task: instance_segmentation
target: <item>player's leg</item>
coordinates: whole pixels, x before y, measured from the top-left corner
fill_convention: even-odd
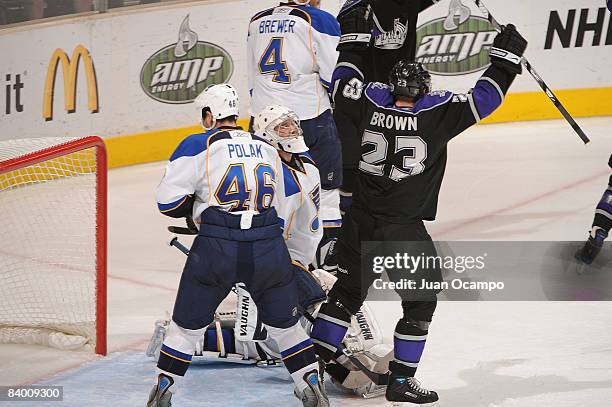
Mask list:
[[[591,264],[598,254],[603,246],[603,243],[612,228],[612,176],[610,176],[608,188],[605,191],[596,208],[593,224],[587,241],[583,247],[574,255],[579,262],[586,264]],[[612,154],[609,161],[610,168],[612,168]]]
[[[346,216],[336,245],[339,265],[337,275],[338,279],[328,294],[328,301],[322,305],[317,315],[311,334],[317,354],[325,361],[331,360],[337,352],[350,324],[351,316],[357,313],[363,303],[368,288],[371,282],[368,276],[362,276],[361,269],[361,240],[370,240],[375,230],[375,219],[353,205]]]
[[[394,333],[394,360],[389,362],[390,378],[386,393],[386,400],[401,403],[428,404],[438,400],[438,396],[435,392],[427,390],[421,387],[419,382],[414,378],[425,347],[429,328],[437,302],[433,301],[422,301],[412,302],[402,301],[403,317],[396,325]]]
[[[329,403],[320,379],[318,365],[311,340],[299,322],[297,277],[291,266],[290,258],[283,239],[281,236],[274,241],[258,241],[253,244],[253,273],[250,279],[247,275],[244,279],[258,309],[258,313],[261,320],[266,326],[269,336],[277,343],[284,365],[289,372],[295,384],[295,395],[308,407],[328,407]]]
[[[427,291],[407,292],[399,292],[402,302],[403,317],[397,322],[394,332],[394,360],[389,363],[390,378],[386,393],[387,400],[399,403],[429,404],[438,400],[437,394],[421,387],[415,376],[419,364],[425,348],[429,328],[437,303],[436,292]],[[431,238],[423,224],[424,223],[420,221],[404,225],[388,224],[384,229],[385,241],[397,242],[401,241],[402,250],[426,257],[437,256],[436,250]],[[435,269],[420,269],[412,271],[417,280],[423,279],[441,281],[441,272],[435,265]],[[389,278],[393,281],[407,276],[388,272]]]
[[[231,289],[234,277],[231,268],[221,262],[213,263],[220,255],[215,255],[217,247],[223,246],[223,250],[236,251],[228,241],[201,236],[197,236],[194,241],[182,274],[171,321],[161,348],[157,366],[157,381],[149,396],[148,407],[165,407],[170,405],[171,393],[170,389],[173,384],[185,375],[194,353],[197,340],[203,336],[207,326],[213,321],[215,310]]]
[[[319,268],[323,263],[331,242],[335,240],[338,230],[342,223],[340,211],[340,196],[339,189],[342,184],[342,156],[340,138],[330,109],[315,118],[301,121],[300,125],[304,133],[304,140],[309,149],[309,153],[313,159],[320,173],[321,185],[321,196],[320,217],[324,230],[324,234],[317,255],[317,261]]]

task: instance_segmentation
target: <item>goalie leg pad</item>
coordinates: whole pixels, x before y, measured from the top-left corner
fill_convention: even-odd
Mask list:
[[[175,377],[178,376],[184,376],[191,362],[197,340],[204,334],[205,328],[193,330],[182,328],[173,321],[171,321],[165,338],[161,348],[157,366],[162,373]]]

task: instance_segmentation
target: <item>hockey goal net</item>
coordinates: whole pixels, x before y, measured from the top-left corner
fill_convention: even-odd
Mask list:
[[[0,343],[40,344],[63,349],[90,348],[100,355],[106,353],[106,154],[103,141],[96,136],[75,139],[59,138],[24,139],[0,141]]]

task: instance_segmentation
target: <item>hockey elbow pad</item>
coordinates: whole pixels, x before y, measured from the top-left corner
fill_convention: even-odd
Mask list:
[[[371,31],[371,8],[369,4],[363,1],[352,2],[348,1],[340,12],[337,18],[340,25],[341,35],[337,49],[339,51],[361,51],[368,48],[372,38]]]
[[[492,64],[496,65],[509,72],[517,75],[522,73],[522,57],[527,47],[528,41],[520,35],[513,24],[507,24],[495,38],[489,53]]]

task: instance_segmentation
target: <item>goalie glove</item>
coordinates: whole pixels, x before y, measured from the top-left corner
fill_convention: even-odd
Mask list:
[[[522,73],[522,57],[528,43],[526,39],[521,36],[514,25],[508,23],[495,38],[489,53],[492,64],[497,66],[505,70],[510,73],[518,75]]]
[[[362,51],[368,48],[372,37],[371,32],[372,28],[371,13],[371,7],[368,1],[362,0],[347,0],[340,11],[337,19],[340,25],[341,31],[341,35],[337,49],[339,51]]]

